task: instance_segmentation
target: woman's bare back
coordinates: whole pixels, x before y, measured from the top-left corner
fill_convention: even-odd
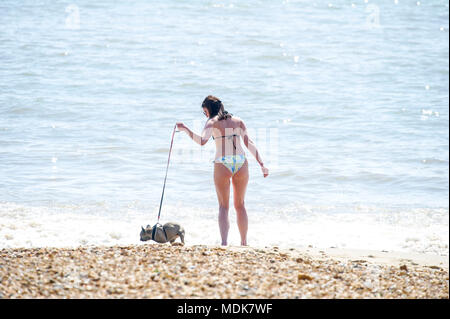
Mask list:
[[[213,126],[212,132],[212,136],[215,141],[216,145],[216,153],[215,158],[216,158],[228,155],[245,155],[244,149],[242,148],[239,136],[242,136],[242,121],[240,118],[234,117],[224,120],[218,120],[216,116],[215,118],[211,119]]]

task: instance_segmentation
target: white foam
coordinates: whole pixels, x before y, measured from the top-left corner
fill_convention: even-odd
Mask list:
[[[358,205],[354,207],[318,206],[295,203],[279,208],[247,208],[249,217],[248,243],[253,246],[304,247],[310,245],[321,248],[335,247],[340,248],[405,251],[448,255],[448,209],[418,209],[402,210]],[[49,246],[58,247],[70,247],[82,245],[95,245],[140,244],[139,237],[140,226],[156,223],[157,209],[150,210],[114,209],[102,204],[97,206],[59,206],[49,207],[27,206],[10,203],[0,203],[0,248]],[[173,221],[179,222],[186,230],[186,243],[191,244],[219,245],[220,239],[216,209],[177,204],[164,206],[162,222]],[[230,222],[229,245],[239,245],[240,239],[234,210],[230,208]]]

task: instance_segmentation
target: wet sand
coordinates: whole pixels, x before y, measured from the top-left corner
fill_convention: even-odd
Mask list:
[[[149,244],[103,247],[9,249],[0,249],[0,298],[7,298],[449,298],[449,284],[448,257],[428,255],[330,249],[321,250],[310,247],[303,249],[280,249],[276,247],[258,248],[254,247],[180,246]]]

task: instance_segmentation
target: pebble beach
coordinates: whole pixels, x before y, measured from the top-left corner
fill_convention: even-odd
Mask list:
[[[326,251],[309,252],[305,250],[270,247],[260,248],[252,247],[189,246],[145,244],[122,246],[91,246],[72,248],[17,248],[0,250],[0,298],[10,299],[23,298],[211,298],[362,298],[449,298],[449,281],[448,262],[444,265],[416,262],[412,258],[387,262],[370,255],[359,259],[354,256],[336,257]]]

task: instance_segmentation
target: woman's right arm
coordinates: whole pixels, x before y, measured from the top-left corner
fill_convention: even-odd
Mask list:
[[[247,132],[247,129],[244,122],[240,119],[240,135],[243,139],[245,145],[250,152],[255,158],[261,167],[262,172],[265,178],[266,177],[267,177],[269,173],[268,169],[265,167],[262,159],[257,149],[255,144],[250,138]]]
[[[202,146],[206,144],[212,135],[213,123],[210,119],[206,123],[201,136],[200,136],[196,134],[187,127],[187,126],[183,124],[185,123],[179,122],[176,123],[177,127],[180,131],[184,131],[192,140]]]

